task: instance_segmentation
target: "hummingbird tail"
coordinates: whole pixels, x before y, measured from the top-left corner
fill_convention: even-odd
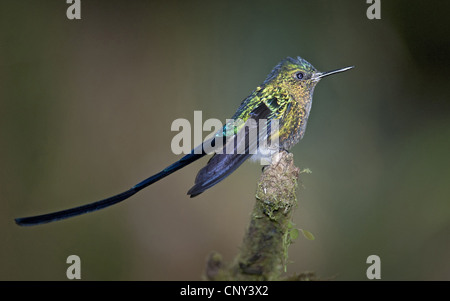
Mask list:
[[[42,224],[60,220],[84,214],[90,212],[99,210],[108,207],[124,200],[130,197],[139,191],[132,187],[131,189],[103,200],[73,208],[51,213],[35,216],[19,218],[16,218],[15,221],[19,226],[30,226]]]
[[[51,213],[35,216],[19,218],[14,219],[16,223],[21,226],[29,226],[47,223],[72,217],[99,210],[113,205],[127,199],[146,187],[156,182],[178,170],[203,157],[206,153],[202,152],[196,155],[193,150],[192,152],[166,168],[160,172],[140,182],[128,190],[121,193],[105,199],[92,203],[73,208]]]

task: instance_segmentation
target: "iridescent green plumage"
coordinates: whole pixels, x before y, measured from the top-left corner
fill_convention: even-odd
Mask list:
[[[279,131],[280,145],[287,150],[299,141],[303,136],[310,110],[314,88],[319,79],[312,77],[318,73],[316,69],[306,61],[299,57],[296,59],[288,58],[280,62],[272,71],[262,85],[256,88],[249,97],[245,99],[233,117],[233,119],[241,119],[245,121],[249,118],[251,112],[258,106],[265,105],[271,112],[265,118],[269,120],[278,119],[280,132]],[[298,79],[298,74],[302,74],[302,78]]]
[[[311,107],[313,91],[320,79],[326,76],[351,69],[350,67],[322,73],[317,71],[314,67],[302,58],[285,58],[275,67],[264,82],[258,87],[243,101],[231,120],[235,120],[226,124],[223,129],[216,134],[215,139],[208,141],[197,147],[178,161],[167,167],[158,173],[140,182],[124,192],[96,202],[65,210],[41,215],[15,219],[17,224],[23,226],[42,224],[67,218],[102,209],[125,200],[143,189],[206,155],[205,147],[207,143],[214,146],[216,152],[208,162],[206,166],[199,171],[195,180],[195,184],[187,193],[192,197],[198,195],[227,177],[247,159],[253,155],[251,148],[256,145],[259,149],[263,148],[263,140],[274,137],[278,138],[278,145],[272,146],[268,155],[281,150],[288,150],[300,140],[304,134]],[[268,130],[272,134],[255,139],[247,139],[245,134],[253,127],[259,127],[257,132]],[[231,142],[232,152],[223,151]],[[245,152],[237,152],[241,146]],[[278,131],[273,130],[278,122]],[[249,121],[259,122],[253,124]],[[243,122],[235,122],[239,120]]]
[[[214,155],[205,167],[200,170],[195,180],[195,184],[188,192],[191,197],[196,196],[224,179],[242,164],[248,158],[253,154],[248,151],[252,148],[252,140],[239,139],[239,132],[243,131],[249,119],[253,119],[257,122],[264,120],[265,127],[270,127],[275,119],[278,123],[278,131],[270,135],[272,139],[275,135],[278,139],[278,143],[272,152],[263,152],[269,156],[280,149],[288,150],[303,137],[310,111],[314,89],[321,78],[328,75],[348,70],[353,67],[349,67],[328,72],[320,72],[305,60],[299,57],[295,59],[288,57],[280,62],[271,72],[263,83],[259,86],[243,101],[230,122],[226,124],[222,132],[218,133],[218,137],[224,136],[235,139],[234,153],[223,151]],[[236,150],[245,143],[246,153],[241,153]],[[262,141],[253,141],[253,146],[256,144],[261,145]],[[267,130],[259,125],[258,132]],[[235,120],[243,120],[236,124]]]

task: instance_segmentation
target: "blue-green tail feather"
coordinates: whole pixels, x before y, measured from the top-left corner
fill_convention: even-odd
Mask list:
[[[166,168],[160,172],[140,182],[128,190],[121,193],[105,199],[92,203],[73,208],[51,213],[35,216],[20,218],[16,218],[15,221],[19,226],[29,226],[47,223],[72,217],[99,210],[111,206],[129,198],[141,190],[158,181],[178,170],[184,167],[206,155],[205,153],[195,154],[193,149],[192,152]]]

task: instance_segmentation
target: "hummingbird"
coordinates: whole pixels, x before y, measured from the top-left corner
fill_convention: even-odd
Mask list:
[[[249,158],[257,159],[263,156],[269,157],[275,153],[282,150],[287,151],[301,140],[304,135],[311,108],[313,93],[316,85],[324,77],[352,69],[354,66],[347,67],[326,72],[320,72],[308,62],[300,57],[294,58],[288,57],[279,62],[272,70],[262,84],[257,87],[250,95],[243,100],[235,113],[228,123],[210,139],[204,142],[179,160],[160,171],[123,192],[105,199],[84,205],[60,211],[35,216],[16,218],[15,222],[21,226],[29,226],[47,223],[68,218],[95,211],[108,207],[129,198],[141,190],[175,172],[210,153],[205,150],[206,142],[215,152],[212,157],[196,176],[194,186],[186,193],[192,197],[197,196],[226,178]],[[251,148],[265,147],[261,140],[269,137],[276,138],[277,142],[264,152],[251,152]],[[249,130],[252,126],[257,127],[259,132],[270,132],[255,139],[246,138]],[[274,133],[270,131],[275,123],[277,125]],[[236,125],[235,120],[243,121]],[[231,151],[224,149],[231,146]],[[240,148],[245,151],[236,152]],[[252,120],[256,122],[247,123]]]

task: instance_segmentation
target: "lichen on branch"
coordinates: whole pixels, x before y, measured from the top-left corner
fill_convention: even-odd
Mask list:
[[[272,164],[264,168],[263,172],[258,182],[255,197],[256,201],[251,215],[251,219],[239,252],[231,263],[224,263],[221,255],[215,252],[209,256],[205,273],[205,279],[210,280],[281,280],[280,277],[286,269],[288,248],[291,243],[291,233],[293,229],[292,216],[297,203],[296,192],[300,170],[294,164],[293,155],[284,151],[275,154],[272,160]],[[299,275],[298,279],[303,279]]]

